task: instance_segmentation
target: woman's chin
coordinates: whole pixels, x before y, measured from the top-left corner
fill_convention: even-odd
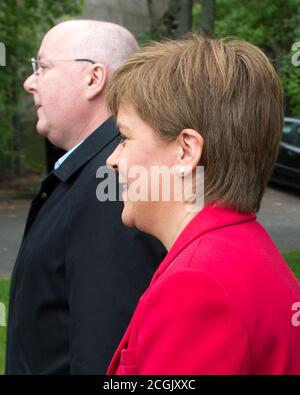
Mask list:
[[[125,226],[130,227],[134,227],[134,222],[132,217],[128,212],[126,209],[126,207],[124,207],[122,214],[122,221]]]

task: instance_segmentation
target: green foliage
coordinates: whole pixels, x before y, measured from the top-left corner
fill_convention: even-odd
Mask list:
[[[300,116],[300,66],[294,67],[291,60],[294,53],[290,51],[282,57],[281,65],[280,69],[280,73],[283,84],[287,97],[287,111],[288,115],[293,116]]]
[[[4,303],[5,307],[6,315],[6,322],[7,320],[8,305],[9,289],[10,281],[5,279],[0,279],[0,303]],[[3,374],[4,370],[5,353],[6,337],[6,331],[7,327],[0,326],[0,374]]]
[[[45,32],[57,22],[58,18],[64,19],[68,16],[76,15],[82,10],[83,0],[54,0],[50,1],[38,0],[1,0],[0,5],[0,42],[4,43],[6,48],[6,67],[0,67],[0,166],[1,170],[11,166],[16,159],[20,160],[20,147],[22,146],[24,135],[23,126],[20,122],[24,114],[24,110],[21,105],[24,94],[22,86],[24,80],[31,72],[30,58],[36,55],[40,39]]]
[[[293,43],[300,40],[300,0],[247,0],[243,1],[237,0],[216,0],[215,36],[220,37],[234,37],[246,40],[262,48],[272,61],[282,80],[288,106],[287,112],[291,115],[300,115],[300,67],[296,68],[292,65],[291,60],[293,54],[291,48]],[[201,9],[200,1],[195,3],[193,11],[193,29],[199,28]]]
[[[140,34],[137,36],[137,40],[140,46],[144,46],[146,44],[150,41],[153,40],[153,35],[148,31],[149,32],[144,32]]]
[[[290,251],[288,252],[283,252],[282,254],[284,258],[300,282],[300,251]]]
[[[280,49],[288,50],[294,39],[294,33],[298,23],[298,9],[300,4],[299,0],[263,0],[249,0],[245,1],[235,0],[217,0],[217,16],[215,25],[216,29],[216,35],[223,36],[236,36],[252,42],[257,45],[266,48],[280,47]]]
[[[201,26],[199,26],[201,14],[201,6],[200,2],[196,2],[193,6],[192,13],[192,30],[195,30]]]

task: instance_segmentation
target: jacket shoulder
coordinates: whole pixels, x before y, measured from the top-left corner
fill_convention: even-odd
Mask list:
[[[247,372],[250,368],[250,358],[247,332],[241,315],[230,297],[222,287],[202,273],[193,269],[184,269],[159,279],[143,297],[139,313],[138,326],[138,343],[137,364],[140,368],[139,373],[144,374],[205,374],[239,374]]]

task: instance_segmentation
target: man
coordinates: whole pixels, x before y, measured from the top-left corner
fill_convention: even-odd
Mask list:
[[[37,111],[37,131],[55,145],[67,151],[43,182],[39,193],[32,203],[22,243],[12,276],[7,345],[6,374],[103,374],[129,321],[136,304],[161,258],[161,246],[153,239],[139,232],[130,231],[121,224],[122,202],[98,202],[96,195],[97,181],[96,172],[120,141],[119,136],[105,102],[107,84],[113,71],[129,54],[137,49],[137,42],[127,30],[117,25],[95,21],[69,21],[58,24],[45,35],[40,47],[37,60],[33,59],[34,73],[24,82],[24,88],[32,94]]]

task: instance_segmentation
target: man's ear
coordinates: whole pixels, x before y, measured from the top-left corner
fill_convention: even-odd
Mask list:
[[[86,90],[86,98],[90,100],[91,99],[92,99],[103,91],[108,77],[108,73],[107,66],[104,65],[100,63],[95,63],[97,64],[92,65],[86,80],[87,85]]]
[[[191,129],[183,129],[178,136],[176,140],[178,148],[178,153],[177,157],[176,166],[179,170],[180,175],[187,175],[193,171],[199,164],[202,154],[203,150],[204,142],[203,138],[200,133],[195,130]]]

